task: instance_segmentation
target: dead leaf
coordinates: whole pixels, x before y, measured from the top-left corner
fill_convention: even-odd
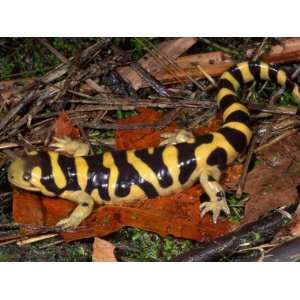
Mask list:
[[[31,193],[19,190],[20,189],[13,188],[12,196],[13,198],[13,217],[16,222],[20,224],[37,225],[44,225],[44,216],[43,212],[41,199],[39,194]]]
[[[25,87],[27,87],[35,82],[35,80],[31,78],[22,78],[24,79],[9,80],[1,81],[0,84],[0,100],[2,100],[7,104],[14,104],[18,102],[22,99],[23,95],[21,92]]]
[[[300,184],[300,134],[295,134],[269,147],[260,154],[261,163],[252,170],[247,176],[245,187],[245,192],[250,194],[250,200],[246,203],[245,210],[245,216],[243,223],[251,222],[256,220],[261,216],[266,214],[269,210],[284,206],[289,205],[295,202],[297,197],[297,191],[296,186]]]
[[[203,218],[200,218],[199,209],[200,204],[199,200],[202,190],[199,184],[185,191],[166,197],[160,197],[130,204],[119,206],[108,205],[96,208],[90,216],[76,230],[60,233],[66,241],[68,241],[99,236],[105,236],[120,229],[125,226],[131,226],[158,233],[162,236],[172,235],[176,237],[191,239],[199,241],[208,241],[223,235],[233,229],[233,225],[229,222],[220,218],[217,225],[212,223],[211,216],[207,215]],[[75,204],[69,201],[55,198],[49,198],[41,195],[33,194],[26,192],[20,192],[16,196],[14,193],[14,206],[18,208],[14,213],[14,217],[17,222],[23,224],[41,223],[46,226],[53,226],[60,220],[68,216],[75,207]],[[132,148],[143,148],[159,144],[161,131],[152,129],[143,129],[141,130],[121,130],[116,132],[116,138],[117,144],[121,149]],[[149,123],[157,122],[161,117],[161,113],[151,109],[139,109],[139,115],[128,118],[129,119],[118,121],[124,124],[126,123],[142,122]],[[31,216],[32,212],[28,212],[31,208],[26,205],[23,200],[31,196],[40,198],[40,205],[39,209],[38,220]],[[228,184],[237,180],[240,169],[235,166],[228,169],[223,179]],[[213,120],[209,123],[211,127],[216,127],[217,121]],[[164,130],[174,130],[175,124],[174,125]],[[66,118],[63,114],[61,119],[65,120]],[[21,209],[22,214],[18,213]]]
[[[117,260],[114,254],[114,252],[115,246],[109,242],[107,241],[96,237],[94,240],[93,246],[93,250],[92,259],[94,262],[117,262]]]
[[[117,149],[119,150],[142,149],[148,147],[154,146],[158,146],[161,140],[160,136],[161,133],[172,132],[176,129],[176,123],[172,122],[171,124],[162,130],[148,129],[126,130],[117,130],[115,136]],[[137,110],[140,114],[133,116],[117,121],[117,124],[132,124],[136,123],[153,124],[157,123],[161,119],[162,115],[161,113],[152,109],[148,108],[138,108]]]
[[[80,137],[80,130],[74,126],[73,122],[71,120],[68,116],[64,111],[63,111],[59,113],[59,115],[54,124],[54,136],[58,138],[62,138],[66,136],[67,136],[73,139],[79,139]]]

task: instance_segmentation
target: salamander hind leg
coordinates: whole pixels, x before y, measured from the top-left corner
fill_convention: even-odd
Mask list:
[[[72,140],[72,139],[68,137],[60,138],[54,137],[54,138],[56,142],[55,143],[51,143],[50,146],[55,148],[55,151],[60,152],[64,152],[69,154],[75,157],[84,156],[88,155],[90,149],[89,145],[76,140]]]
[[[201,216],[202,217],[208,212],[212,212],[213,222],[217,224],[217,220],[221,212],[224,211],[228,216],[230,213],[230,211],[226,201],[226,196],[224,191],[219,182],[221,171],[216,167],[209,170],[202,171],[200,178],[200,182],[204,190],[207,194],[209,198],[209,201],[204,203],[200,204],[200,208]]]
[[[84,220],[89,216],[93,209],[94,205],[94,199],[88,194],[82,191],[64,191],[60,196],[65,199],[78,203],[78,206],[74,209],[72,213],[69,217],[62,220],[57,223],[56,226],[61,227],[64,229],[71,228],[75,228]]]

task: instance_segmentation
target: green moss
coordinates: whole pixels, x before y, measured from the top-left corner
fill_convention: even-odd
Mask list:
[[[258,166],[262,164],[262,161],[257,159],[256,159],[254,163],[256,167],[257,166]]]
[[[0,248],[0,261],[54,261],[69,262],[92,261],[92,241],[82,241],[74,242],[69,244],[67,243],[51,246],[41,249],[42,244],[46,245],[50,241],[45,241],[44,243],[40,243],[28,245],[20,247],[14,244],[2,246]]]
[[[290,93],[286,91],[280,96],[279,100],[279,104],[284,105],[290,105],[294,104],[293,98],[291,93]]]
[[[2,47],[0,49],[0,80],[5,80],[15,78],[21,78],[36,76],[41,76],[54,67],[62,62],[44,46],[34,38],[0,38],[0,43]],[[94,38],[47,38],[47,42],[67,58],[75,55],[80,50],[97,40]]]
[[[128,118],[128,117],[137,115],[137,112],[135,111],[126,111],[119,109],[116,111],[116,115],[117,119],[123,119]]]
[[[195,242],[188,240],[174,238],[170,236],[163,238],[156,234],[139,229],[135,228],[126,228],[121,231],[116,242],[117,243],[121,241],[121,248],[124,247],[124,242],[128,250],[124,250],[120,251],[121,256],[126,258],[126,260],[147,261],[163,261],[171,259],[171,258],[189,250],[195,246]]]
[[[236,199],[234,195],[230,195],[227,199],[227,202],[229,206],[231,213],[229,217],[229,220],[233,222],[240,222],[244,214],[245,204],[245,203],[247,199],[248,198]]]

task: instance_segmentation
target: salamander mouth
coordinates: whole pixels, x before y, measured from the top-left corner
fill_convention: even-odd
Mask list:
[[[30,181],[28,180],[24,180],[23,176],[24,172],[24,162],[20,159],[19,158],[12,162],[8,169],[8,179],[11,184],[19,188],[24,189],[30,191],[39,191],[39,190],[36,186],[32,185]]]
[[[39,189],[31,184],[30,182],[19,182],[19,181],[15,179],[13,175],[9,176],[8,178],[11,184],[21,189],[31,191],[39,191]]]

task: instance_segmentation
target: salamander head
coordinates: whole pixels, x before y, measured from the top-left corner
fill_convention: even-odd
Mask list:
[[[26,162],[26,159],[23,157],[18,157],[11,163],[8,169],[8,179],[11,184],[20,188],[31,191],[40,191],[40,189],[32,184],[32,180],[31,169]]]

